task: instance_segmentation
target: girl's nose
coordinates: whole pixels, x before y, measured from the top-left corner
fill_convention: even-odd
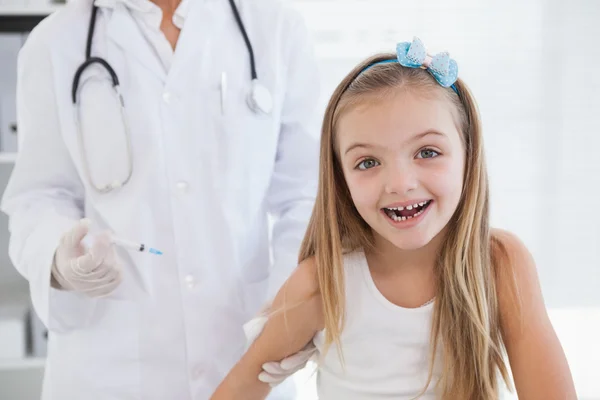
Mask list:
[[[418,180],[415,172],[409,165],[403,164],[389,170],[386,179],[385,191],[389,194],[398,194],[402,195],[410,192],[418,187]]]

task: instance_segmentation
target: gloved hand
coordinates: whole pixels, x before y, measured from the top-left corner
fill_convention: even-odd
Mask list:
[[[311,340],[303,349],[296,353],[285,358],[279,362],[269,362],[262,365],[263,370],[259,375],[259,380],[266,383],[269,383],[271,387],[275,387],[289,377],[306,366],[307,362],[314,356],[317,350],[315,346]]]
[[[269,383],[271,387],[275,387],[289,377],[306,366],[307,362],[311,359],[316,352],[316,348],[311,340],[303,349],[298,352],[287,357],[280,361],[274,361],[265,363],[262,367],[263,371],[259,374],[258,379],[265,383]],[[264,315],[268,312],[270,305],[266,305],[261,311],[259,315],[244,325],[244,329],[249,344],[255,341],[263,330],[269,318]]]
[[[116,254],[108,233],[104,233],[97,236],[91,248],[87,249],[81,242],[89,231],[90,220],[82,219],[68,232],[63,236],[55,254],[52,270],[52,276],[61,289],[85,293],[92,297],[99,297],[109,294],[118,286],[122,279],[121,268],[117,261]]]

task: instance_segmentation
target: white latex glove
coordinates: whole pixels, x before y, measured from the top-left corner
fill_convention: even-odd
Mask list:
[[[307,362],[316,354],[316,347],[311,340],[303,349],[296,353],[285,358],[279,362],[269,362],[262,365],[263,370],[259,375],[259,380],[266,383],[269,383],[271,387],[275,387],[289,377],[306,366]]]
[[[263,371],[259,374],[258,379],[265,383],[269,383],[271,387],[275,387],[289,377],[306,366],[307,362],[316,354],[316,348],[311,340],[303,349],[298,352],[287,357],[280,361],[266,362],[262,367]],[[260,316],[256,317],[244,325],[244,330],[248,341],[248,345],[255,341],[262,331],[268,319],[261,311]]]
[[[107,232],[96,236],[93,244],[88,250],[81,242],[89,231],[90,220],[82,219],[68,232],[63,236],[55,254],[54,263],[52,267],[52,276],[61,289],[81,292],[93,297],[98,297],[108,295],[118,286],[122,279],[121,268],[117,261],[116,253]]]

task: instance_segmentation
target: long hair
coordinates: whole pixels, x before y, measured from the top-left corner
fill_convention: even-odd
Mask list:
[[[466,85],[459,79],[455,84],[458,94],[450,88],[442,88],[426,70],[403,67],[395,62],[372,65],[382,60],[395,59],[395,54],[381,54],[367,59],[352,70],[335,89],[327,107],[322,127],[318,192],[313,212],[300,252],[300,262],[312,256],[316,260],[318,282],[321,295],[325,329],[325,350],[335,343],[339,354],[343,357],[340,338],[344,326],[345,296],[343,253],[361,248],[368,251],[374,247],[372,230],[359,214],[353,203],[345,180],[336,146],[337,127],[341,116],[358,105],[373,99],[382,99],[402,89],[420,95],[441,96],[452,104],[465,152],[464,185],[458,206],[450,221],[436,261],[437,292],[432,321],[429,375],[422,395],[432,381],[436,353],[440,348],[442,366],[440,380],[436,383],[439,396],[445,400],[488,400],[497,398],[499,387],[498,372],[510,384],[504,358],[504,347],[501,334],[494,266],[500,253],[491,249],[501,247],[500,242],[490,237],[488,181],[484,156],[480,121],[476,104]]]

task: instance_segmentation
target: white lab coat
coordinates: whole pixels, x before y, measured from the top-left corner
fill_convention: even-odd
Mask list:
[[[1,207],[10,216],[10,255],[17,269],[29,281],[34,308],[50,331],[43,400],[144,399],[206,400],[242,353],[245,342],[242,325],[255,314],[268,295],[274,293],[296,265],[298,249],[315,197],[318,159],[318,75],[305,26],[297,14],[276,0],[238,0],[238,5],[254,49],[259,80],[271,90],[275,108],[270,116],[254,114],[245,103],[250,84],[249,55],[226,0],[192,0],[170,69],[167,73],[124,5],[119,1],[99,11],[92,53],[105,58],[116,71],[121,83],[133,148],[133,175],[126,187],[107,194],[97,194],[86,180],[71,99],[72,77],[83,59],[91,5],[90,0],[74,0],[40,24],[31,34],[20,55],[17,99],[20,152]],[[162,257],[118,250],[124,269],[124,282],[113,295],[99,299],[50,288],[50,267],[61,235],[83,216],[91,218],[99,229],[110,229],[123,238],[142,241],[165,252]],[[125,176],[123,137],[116,119],[102,116],[114,115],[106,72],[92,67],[85,77],[104,79],[99,86],[92,81],[81,95],[83,121],[93,121],[84,128],[85,144],[93,176],[104,182]],[[222,109],[219,86],[222,72],[227,73],[227,92]],[[270,243],[267,215],[276,218]]]

